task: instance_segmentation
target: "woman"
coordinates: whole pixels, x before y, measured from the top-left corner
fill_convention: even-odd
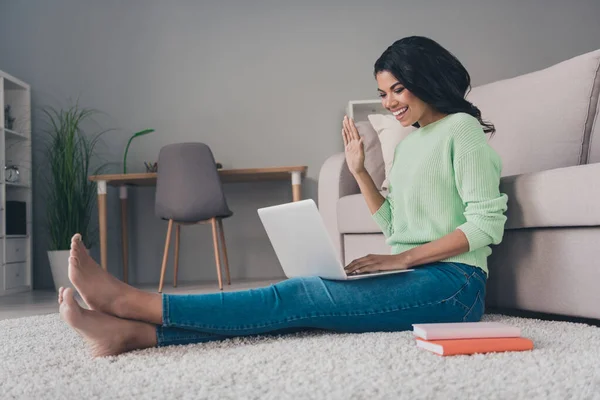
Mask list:
[[[90,308],[85,311],[74,301],[72,289],[59,289],[60,315],[89,342],[94,356],[106,356],[149,347],[203,342],[245,335],[288,333],[305,329],[322,329],[341,332],[395,331],[410,330],[413,323],[479,321],[483,313],[487,272],[487,258],[491,252],[489,245],[499,243],[503,235],[507,197],[499,192],[501,160],[487,143],[485,133],[494,133],[494,125],[482,121],[480,111],[463,97],[470,86],[470,76],[459,61],[434,41],[421,37],[408,37],[398,41],[388,48],[375,63],[375,77],[383,104],[404,127],[412,125],[418,128],[398,145],[390,178],[389,194],[384,198],[365,169],[362,142],[352,120],[344,118],[342,134],[348,167],[357,181],[374,219],[378,223],[392,248],[391,255],[369,255],[353,261],[345,267],[348,274],[387,270],[415,268],[411,273],[384,275],[361,280],[331,281],[317,277],[288,279],[271,286],[237,292],[191,295],[172,295],[144,292],[127,285],[108,274],[90,258],[78,234],[73,237],[69,262],[69,278]]]

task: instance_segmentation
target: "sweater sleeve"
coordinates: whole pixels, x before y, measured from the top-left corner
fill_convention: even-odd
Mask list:
[[[380,208],[371,216],[381,229],[386,238],[389,238],[393,233],[393,203],[390,195],[388,194]]]
[[[464,216],[466,221],[458,227],[466,236],[469,243],[469,252],[491,244],[499,244],[503,237],[506,218],[504,214],[507,209],[507,195],[499,192],[499,184],[501,172],[501,160],[497,153],[486,143],[484,133],[479,130],[477,139],[456,144],[457,150],[466,150],[456,156],[454,163],[456,186],[465,207]]]

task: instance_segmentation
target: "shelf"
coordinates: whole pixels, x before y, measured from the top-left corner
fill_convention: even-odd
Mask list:
[[[31,202],[33,201],[32,149],[33,133],[31,126],[32,121],[31,106],[31,90],[28,84],[0,70],[0,101],[3,107],[10,105],[10,114],[13,119],[13,124],[0,122],[0,213],[0,296],[8,295],[31,290],[31,284],[34,280],[33,265],[33,211]],[[6,204],[10,201],[25,202],[25,229],[14,229],[7,232],[5,226],[12,215],[8,215]],[[13,165],[19,169],[19,176],[11,174],[10,178],[17,177],[17,182],[7,182],[6,166]],[[4,114],[4,110],[0,107],[0,113]],[[25,234],[15,234],[18,232],[25,232]]]
[[[353,121],[364,121],[368,120],[368,114],[392,114],[384,108],[380,100],[359,100],[357,101],[349,101],[346,109],[347,115],[355,120]]]
[[[0,128],[1,129],[3,129],[6,135],[6,138],[8,138],[20,140],[25,140],[23,141],[29,140],[29,137],[27,135],[5,128]]]
[[[16,188],[20,188],[29,189],[30,187],[30,185],[29,184],[21,183],[16,183],[6,182],[6,184],[7,188],[11,187]]]
[[[4,72],[0,72],[0,78],[4,78],[4,89],[7,90],[27,90],[31,87],[30,86],[22,81]]]

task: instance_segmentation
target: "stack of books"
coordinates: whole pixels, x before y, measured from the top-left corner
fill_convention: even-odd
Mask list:
[[[445,323],[413,324],[413,333],[416,338],[417,347],[427,350],[442,356],[459,355],[467,355],[481,353],[517,351],[533,350],[533,342],[529,339],[521,336],[520,328],[497,322],[463,322],[461,323]]]

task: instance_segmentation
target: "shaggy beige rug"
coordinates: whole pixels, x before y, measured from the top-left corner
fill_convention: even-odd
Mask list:
[[[416,348],[411,332],[391,333],[344,334],[313,332],[276,336],[236,338],[220,342],[144,350],[105,359],[90,359],[83,342],[56,314],[0,321],[0,399],[259,399],[595,399],[600,398],[600,328],[567,322],[553,322],[489,314],[484,320],[498,320],[521,327],[523,335],[532,339],[536,347],[534,351],[467,356],[441,357]]]

